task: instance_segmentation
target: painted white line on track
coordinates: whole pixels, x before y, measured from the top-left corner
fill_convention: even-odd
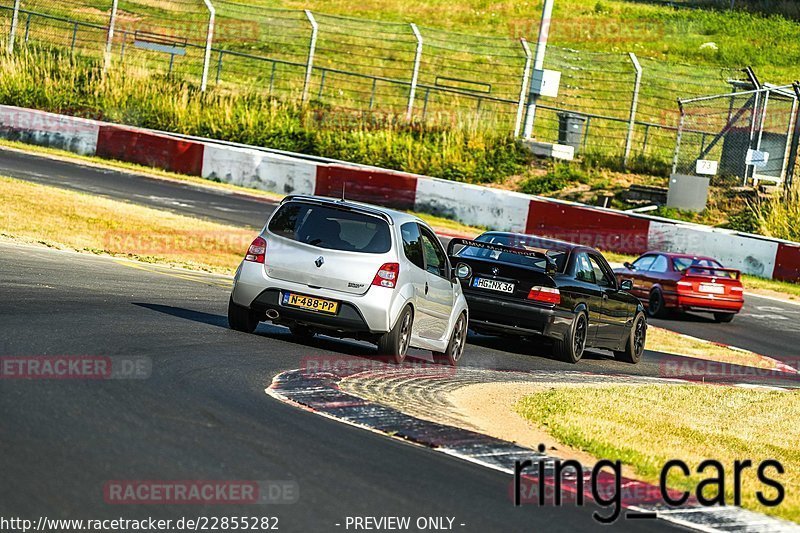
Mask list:
[[[789,300],[771,296],[748,292],[744,292],[744,295],[751,298],[756,298],[763,299],[785,304],[796,306],[800,307],[800,301]]]

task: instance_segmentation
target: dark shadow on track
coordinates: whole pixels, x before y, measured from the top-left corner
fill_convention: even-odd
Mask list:
[[[674,312],[663,318],[657,318],[659,319],[652,318],[649,320],[658,320],[666,322],[692,322],[704,324],[716,324],[716,322],[711,315],[700,315],[692,313],[678,313]]]
[[[558,362],[561,361],[552,356],[552,343],[545,339],[511,336],[494,336],[479,334],[470,330],[468,337],[469,344],[500,351],[512,353],[519,355],[535,357]],[[581,359],[590,360],[614,360],[613,356],[609,353],[605,353],[589,348],[584,353]]]
[[[298,345],[352,356],[369,358],[375,356],[375,348],[368,344],[348,339],[340,339],[323,335],[316,335],[310,339],[304,339],[293,336],[288,328],[267,323],[260,323],[257,329],[253,335],[260,337],[290,342]],[[237,333],[229,329],[227,316],[208,313],[180,307],[151,303],[133,302],[133,305],[179,318],[214,326]],[[409,357],[414,357],[414,353],[410,353]]]
[[[133,302],[133,305],[180,318],[228,329],[227,316],[218,315],[189,309],[165,305],[149,303]]]

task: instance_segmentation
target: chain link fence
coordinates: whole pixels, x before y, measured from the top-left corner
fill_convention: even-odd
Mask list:
[[[761,182],[780,184],[791,180],[797,154],[797,112],[800,87],[793,85],[781,86],[768,86],[754,90],[740,90],[724,94],[679,100],[680,120],[672,173],[699,176],[710,176],[719,182],[744,186]]]
[[[226,0],[214,0],[213,7],[201,0],[18,0],[0,0],[0,27],[8,39],[8,47],[54,50],[143,76],[157,74],[201,85],[206,77],[208,86],[223,91],[255,91],[284,99],[292,99],[388,118],[469,124],[518,134],[531,79],[531,46],[520,36],[490,37],[462,34],[407,23],[387,22],[243,4]],[[549,46],[544,67],[563,73],[558,97],[539,99],[534,130],[537,140],[575,144],[577,153],[667,175],[675,152],[680,116],[675,99],[728,92],[741,70],[670,64],[625,53],[597,53]],[[578,126],[580,135],[568,137],[568,128]],[[18,9],[16,28],[11,38],[15,5]],[[330,117],[348,121],[347,112]]]

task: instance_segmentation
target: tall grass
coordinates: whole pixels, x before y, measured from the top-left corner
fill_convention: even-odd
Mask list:
[[[21,106],[139,126],[336,158],[461,181],[479,183],[502,181],[507,176],[523,172],[532,157],[509,134],[496,132],[467,115],[436,116],[422,124],[392,115],[354,112],[314,103],[303,106],[291,101],[278,100],[256,92],[217,89],[202,93],[196,85],[131,69],[109,71],[104,79],[99,64],[91,60],[74,60],[57,52],[31,50],[12,57],[0,55],[0,103]]]
[[[756,232],[764,235],[793,241],[800,242],[800,188],[796,188],[781,196],[758,202],[751,207],[753,214],[754,228]]]

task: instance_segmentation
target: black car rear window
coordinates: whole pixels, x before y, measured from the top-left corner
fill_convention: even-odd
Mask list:
[[[464,257],[472,257],[484,259],[489,259],[505,263],[524,266],[535,267],[544,270],[546,266],[545,260],[516,254],[509,252],[502,252],[466,246],[459,254]],[[519,236],[514,236],[490,234],[485,234],[475,238],[476,241],[513,247],[522,248],[540,248],[536,242],[521,240]],[[562,250],[548,250],[547,255],[555,261],[557,272],[563,272],[566,263],[567,253]]]
[[[386,221],[374,216],[354,211],[307,203],[293,202],[282,205],[269,223],[268,230],[274,234],[320,248],[378,254],[388,252],[391,247],[390,229]]]

